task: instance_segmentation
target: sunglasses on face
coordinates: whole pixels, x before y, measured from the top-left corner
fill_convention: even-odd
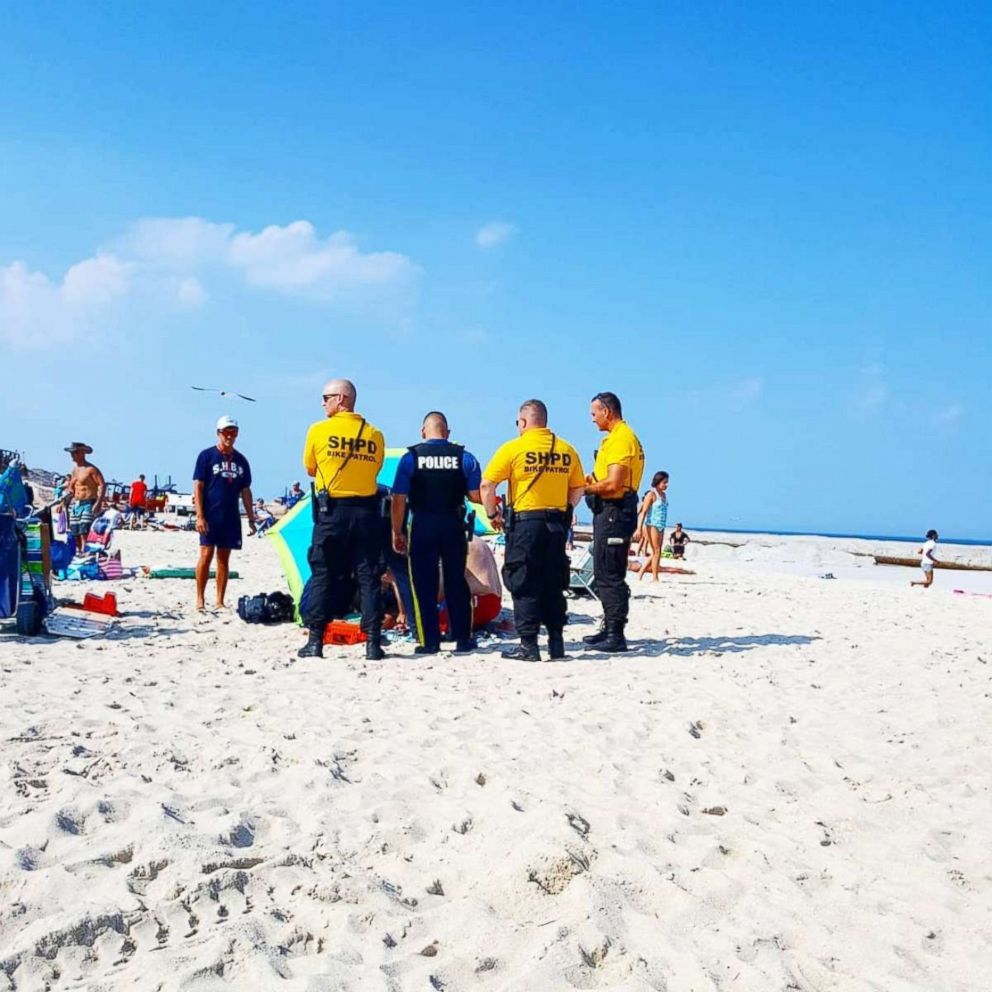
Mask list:
[[[239,432],[235,429],[226,429],[219,432],[222,436],[227,437],[237,437]]]
[[[344,394],[334,393],[329,394],[322,394],[322,399],[325,403],[332,399],[339,398]]]

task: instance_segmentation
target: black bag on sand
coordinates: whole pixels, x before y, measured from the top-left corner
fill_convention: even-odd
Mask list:
[[[273,624],[293,621],[295,611],[293,600],[288,594],[279,591],[268,594],[260,594],[253,596],[241,596],[238,601],[237,611],[240,618],[247,623]]]

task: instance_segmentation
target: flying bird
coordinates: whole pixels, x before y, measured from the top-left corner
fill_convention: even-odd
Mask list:
[[[254,398],[235,392],[209,387],[190,386],[192,389],[198,391],[208,391],[217,392],[223,396],[233,396],[252,402],[257,402]]]

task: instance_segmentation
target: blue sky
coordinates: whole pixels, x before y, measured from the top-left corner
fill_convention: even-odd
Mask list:
[[[591,394],[612,388],[647,447],[648,467],[671,472],[671,518],[696,526],[900,533],[989,537],[992,205],[991,9],[981,4],[747,5],[373,5],[30,4],[8,8],[0,49],[0,336],[2,445],[22,448],[31,464],[57,469],[69,440],[87,440],[108,477],[169,474],[184,483],[220,412],[238,415],[260,495],[272,496],[301,474],[299,452],[325,377],[345,374],[359,385],[359,409],[383,429],[390,446],[411,443],[426,409],[445,409],[457,436],[484,459],[512,433],[517,403],[535,394],[550,404],[553,426],[589,458],[598,441],[587,414]],[[253,405],[191,392],[190,384],[227,387],[259,398]]]

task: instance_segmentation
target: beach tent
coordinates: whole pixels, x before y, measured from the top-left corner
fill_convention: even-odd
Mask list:
[[[311,505],[311,496],[308,494],[266,532],[266,537],[273,541],[293,599],[298,608],[303,589],[311,574],[307,553],[310,546],[313,527]],[[391,489],[400,460],[407,448],[388,448],[377,481],[381,485]],[[481,536],[490,535],[496,532],[489,526],[487,516],[481,505],[466,502],[468,510],[475,511],[475,533]]]

